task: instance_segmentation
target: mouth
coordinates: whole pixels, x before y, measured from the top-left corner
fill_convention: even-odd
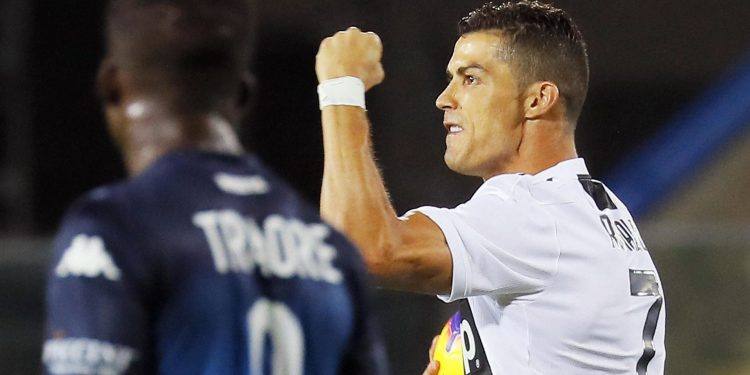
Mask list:
[[[448,135],[453,135],[459,133],[463,131],[463,127],[457,124],[453,123],[444,123],[444,128],[448,131]]]

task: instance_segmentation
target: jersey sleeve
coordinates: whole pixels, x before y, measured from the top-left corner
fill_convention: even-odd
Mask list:
[[[346,279],[355,313],[353,330],[351,342],[344,356],[339,374],[384,375],[388,374],[387,357],[384,343],[379,324],[375,316],[372,304],[372,292],[364,265],[351,244],[353,261],[346,274]]]
[[[556,272],[560,252],[553,219],[541,206],[532,202],[521,202],[487,194],[474,197],[468,202],[453,209],[423,207],[410,211],[423,213],[439,226],[444,235],[451,253],[453,265],[452,285],[450,295],[437,296],[446,302],[450,302],[471,296],[511,294],[522,295],[534,293],[542,290],[551,276]]]
[[[147,356],[149,341],[149,316],[143,284],[145,277],[143,261],[135,256],[138,250],[132,234],[128,233],[123,220],[119,219],[110,205],[89,201],[77,205],[66,217],[54,242],[52,260],[48,274],[46,303],[47,315],[43,359],[46,374],[132,374],[151,373]]]

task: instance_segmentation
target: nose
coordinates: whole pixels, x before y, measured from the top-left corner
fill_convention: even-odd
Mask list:
[[[444,90],[440,93],[435,102],[437,108],[443,111],[452,110],[456,109],[456,103],[452,88],[452,84],[449,83]]]

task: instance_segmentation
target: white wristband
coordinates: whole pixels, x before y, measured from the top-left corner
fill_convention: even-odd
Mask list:
[[[366,109],[365,104],[365,87],[363,82],[358,78],[351,76],[342,77],[326,80],[318,85],[317,90],[319,97],[319,108],[322,109],[327,106],[334,105],[357,106]]]

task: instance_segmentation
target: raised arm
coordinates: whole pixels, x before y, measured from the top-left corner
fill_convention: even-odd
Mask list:
[[[392,206],[374,158],[370,133],[370,125],[365,109],[352,105],[330,105],[322,108],[322,120],[325,156],[324,171],[321,196],[321,215],[332,224],[347,234],[352,241],[358,246],[369,269],[381,286],[394,289],[431,294],[444,294],[449,292],[451,287],[452,264],[451,255],[442,232],[438,226],[424,215],[418,213],[403,219],[398,218]],[[383,81],[384,73],[381,63],[382,43],[375,33],[364,33],[354,27],[323,40],[316,58],[316,73],[321,83],[331,79],[349,76],[360,78],[366,91]]]

